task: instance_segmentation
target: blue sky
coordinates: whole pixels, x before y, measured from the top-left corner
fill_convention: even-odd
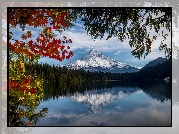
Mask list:
[[[91,49],[95,49],[99,51],[103,54],[112,58],[117,61],[121,62],[126,63],[133,66],[142,67],[150,61],[155,59],[159,57],[165,57],[165,55],[164,51],[160,51],[159,48],[160,43],[163,39],[163,37],[157,35],[157,40],[154,41],[152,47],[152,51],[144,60],[143,56],[140,60],[134,57],[131,53],[131,51],[135,48],[131,48],[129,45],[129,40],[125,40],[124,42],[120,42],[116,37],[113,37],[108,40],[106,40],[107,35],[106,33],[102,40],[99,39],[93,40],[82,27],[83,27],[82,23],[75,23],[75,26],[64,31],[60,34],[59,32],[54,30],[54,33],[58,36],[55,38],[63,39],[63,36],[65,36],[69,39],[72,39],[73,43],[67,44],[65,45],[69,45],[71,48],[70,50],[74,52],[74,55],[69,60],[65,59],[65,60],[61,62],[57,60],[46,57],[41,58],[38,63],[47,63],[51,65],[53,64],[58,65],[63,65],[81,58],[88,53]],[[32,40],[36,41],[35,40],[37,36],[38,36],[41,29],[41,27],[35,28],[27,25],[25,29],[25,31],[22,31],[18,25],[16,28],[12,28],[9,30],[14,33],[12,38],[20,40],[19,39],[23,33],[30,30],[32,33]],[[166,44],[171,45],[171,34],[164,29],[164,33],[168,33],[169,35],[165,41]],[[150,30],[151,36],[152,38],[155,33],[154,30]],[[161,33],[162,28],[159,33],[161,34]]]

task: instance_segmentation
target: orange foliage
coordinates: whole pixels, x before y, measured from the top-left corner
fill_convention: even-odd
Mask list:
[[[31,8],[33,9],[26,8],[28,9],[16,8],[10,8],[8,13],[9,19],[9,28],[18,26],[19,25],[22,27],[26,25],[33,26],[34,28],[46,26],[50,23],[50,26],[43,28],[42,31],[37,38],[33,42],[33,40],[28,41],[26,40],[32,38],[32,34],[31,31],[28,31],[24,34],[21,37],[23,41],[24,42],[17,40],[13,43],[11,42],[12,36],[13,34],[9,36],[9,50],[12,52],[16,53],[17,55],[22,54],[25,56],[29,57],[29,60],[32,61],[34,56],[42,56],[52,58],[61,61],[63,61],[65,58],[68,59],[73,56],[74,53],[72,51],[68,52],[62,44],[67,43],[72,43],[72,40],[67,38],[65,35],[62,40],[54,38],[52,32],[53,29],[59,29],[65,27],[69,26],[68,25],[65,20],[66,20],[67,14],[65,11],[60,12],[56,9],[39,9]],[[18,90],[17,89],[21,92],[27,91],[33,94],[37,92],[35,87],[27,88],[26,85],[29,84],[30,80],[26,77],[24,77],[22,81],[23,82],[18,82],[9,78],[9,88],[14,90]],[[20,63],[19,67],[20,69],[24,68],[24,64],[21,60]],[[67,46],[68,51],[70,48],[70,46]],[[49,18],[51,18],[51,22],[49,22]],[[59,50],[63,51],[60,54]]]
[[[25,77],[24,77],[23,81],[20,83],[19,83],[15,81],[10,78],[9,79],[9,88],[12,90],[17,90],[21,92],[25,92],[23,91],[30,92],[32,94],[36,93],[36,88],[33,87],[29,89],[29,88],[26,87],[26,85],[30,83],[30,80]]]
[[[24,55],[28,55],[28,57],[33,57],[31,56],[36,55],[43,56],[56,59],[60,61],[64,60],[65,58],[68,59],[73,56],[74,53],[71,51],[68,53],[65,49],[64,51],[65,46],[61,45],[61,43],[72,43],[72,39],[67,40],[66,36],[62,37],[64,38],[63,42],[62,40],[53,38],[52,31],[52,29],[59,29],[62,27],[66,27],[68,26],[65,21],[66,19],[67,13],[64,11],[60,13],[57,9],[31,9],[27,8],[29,9],[10,9],[9,12],[9,25],[10,27],[14,27],[19,24],[22,25],[23,23],[27,24],[26,23],[30,26],[34,26],[35,28],[41,26],[46,26],[48,23],[48,18],[51,17],[52,21],[50,22],[50,26],[43,29],[46,35],[45,36],[43,32],[37,37],[35,41],[30,40],[28,43],[28,48],[23,44],[18,41],[16,41],[13,45],[10,41],[9,44],[10,50],[15,52],[17,54],[23,53]],[[32,36],[31,31],[27,31],[27,33],[22,35],[21,37],[23,40],[27,40],[27,38],[31,38]],[[61,57],[59,50],[63,51]],[[69,45],[68,47],[67,45],[67,49],[70,49]],[[13,38],[10,35],[9,39]],[[69,54],[67,55],[64,54]]]

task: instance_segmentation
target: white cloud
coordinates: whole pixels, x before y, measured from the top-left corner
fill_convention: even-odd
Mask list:
[[[118,106],[116,107],[118,110],[110,111],[103,111],[103,114],[99,113],[97,113],[94,115],[89,115],[89,116],[83,113],[79,114],[73,113],[67,113],[51,112],[54,110],[48,110],[50,111],[43,122],[42,121],[41,124],[46,125],[48,125],[50,120],[51,124],[58,125],[63,124],[63,121],[59,121],[63,119],[67,120],[66,125],[67,126],[73,125],[78,126],[94,126],[102,124],[100,123],[108,124],[108,126],[113,126],[116,124],[127,126],[134,125],[139,125],[142,121],[144,124],[142,125],[151,125],[151,126],[157,123],[157,124],[161,123],[161,125],[165,125],[168,122],[170,122],[170,110],[168,110],[169,106],[163,107],[163,111],[160,111],[160,113],[157,109],[159,108],[156,106],[154,104],[152,108],[145,107],[147,108],[141,108],[143,107],[133,110],[132,110],[126,114],[125,114],[121,111],[120,110],[122,110],[121,107]],[[57,119],[53,121],[50,119],[55,118]],[[120,118],[120,120],[114,120],[117,118]],[[144,123],[144,119],[148,120]],[[153,120],[153,118],[155,118],[158,120]],[[126,120],[127,118],[128,120],[128,121]],[[94,123],[95,120],[95,125]]]
[[[116,109],[121,109],[121,107],[120,106],[116,106]]]
[[[78,53],[86,53],[83,51],[79,50]]]
[[[106,40],[107,35],[105,33],[105,36],[102,40],[98,39],[97,39],[94,41],[91,37],[87,35],[86,31],[82,32],[75,32],[69,31],[65,31],[60,35],[59,33],[55,33],[59,36],[55,37],[58,38],[62,39],[63,36],[66,36],[68,39],[72,39],[73,44],[70,44],[71,49],[73,50],[84,49],[88,51],[91,49],[95,48],[96,49],[99,51],[103,52],[107,52],[116,51],[116,49],[131,49],[129,45],[128,46],[128,41],[120,42],[119,42],[117,38],[114,38],[114,37],[108,40]]]
[[[118,55],[124,50],[119,50],[121,51],[118,51],[115,53],[114,54]]]

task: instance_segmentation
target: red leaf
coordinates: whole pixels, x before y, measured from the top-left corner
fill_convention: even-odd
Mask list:
[[[40,38],[39,37],[36,39],[38,43],[40,42]]]
[[[69,53],[70,56],[73,56],[74,54],[71,50]]]
[[[57,60],[61,61],[63,60],[59,57],[57,57]]]
[[[60,48],[62,50],[62,52],[65,47],[63,44]]]
[[[30,45],[32,45],[33,41],[32,40],[27,43]]]
[[[62,55],[65,55],[65,53],[68,53],[65,49],[62,53]]]
[[[62,55],[61,59],[62,57],[62,61],[63,59],[64,61],[65,55]]]
[[[62,37],[65,39],[68,37],[64,36]]]
[[[60,46],[58,42],[56,45],[57,48],[60,48]]]
[[[44,37],[44,36],[41,32],[40,37]]]
[[[72,43],[72,41],[73,40],[69,39],[69,42]]]
[[[27,37],[30,38],[31,38],[31,34],[32,36],[31,31],[27,31]]]
[[[20,92],[24,92],[26,89],[27,88],[21,87],[19,89]]]
[[[30,81],[26,78],[23,79],[23,84],[26,84]]]
[[[67,46],[67,49],[70,49],[70,46]]]
[[[69,59],[70,57],[70,55],[68,55],[67,54],[66,59]]]
[[[20,37],[24,40],[28,39],[26,38],[28,37],[24,34]]]
[[[62,12],[62,16],[66,16],[66,12]]]
[[[57,41],[54,37],[52,42],[55,44],[57,44]]]
[[[47,29],[48,31],[52,31],[50,30],[53,28],[49,27]]]
[[[61,19],[61,16],[59,14],[58,19]]]
[[[56,29],[56,26],[53,26],[53,29]],[[51,23],[51,25],[52,25],[52,24]]]
[[[31,88],[30,92],[31,94],[35,94],[36,92],[36,88]]]
[[[53,36],[51,35],[49,37],[51,40]]]
[[[54,59],[57,57],[54,55],[50,56]]]

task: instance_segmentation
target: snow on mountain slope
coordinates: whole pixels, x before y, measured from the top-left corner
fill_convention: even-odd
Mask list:
[[[136,67],[130,66],[125,63],[118,62],[107,56],[103,55],[98,51],[94,49],[91,49],[88,54],[83,57],[79,60],[77,60],[73,62],[66,64],[65,66],[69,68],[78,69],[82,68],[83,69],[91,71],[89,70],[91,70],[107,72],[113,71],[111,72],[137,72],[139,69]]]

